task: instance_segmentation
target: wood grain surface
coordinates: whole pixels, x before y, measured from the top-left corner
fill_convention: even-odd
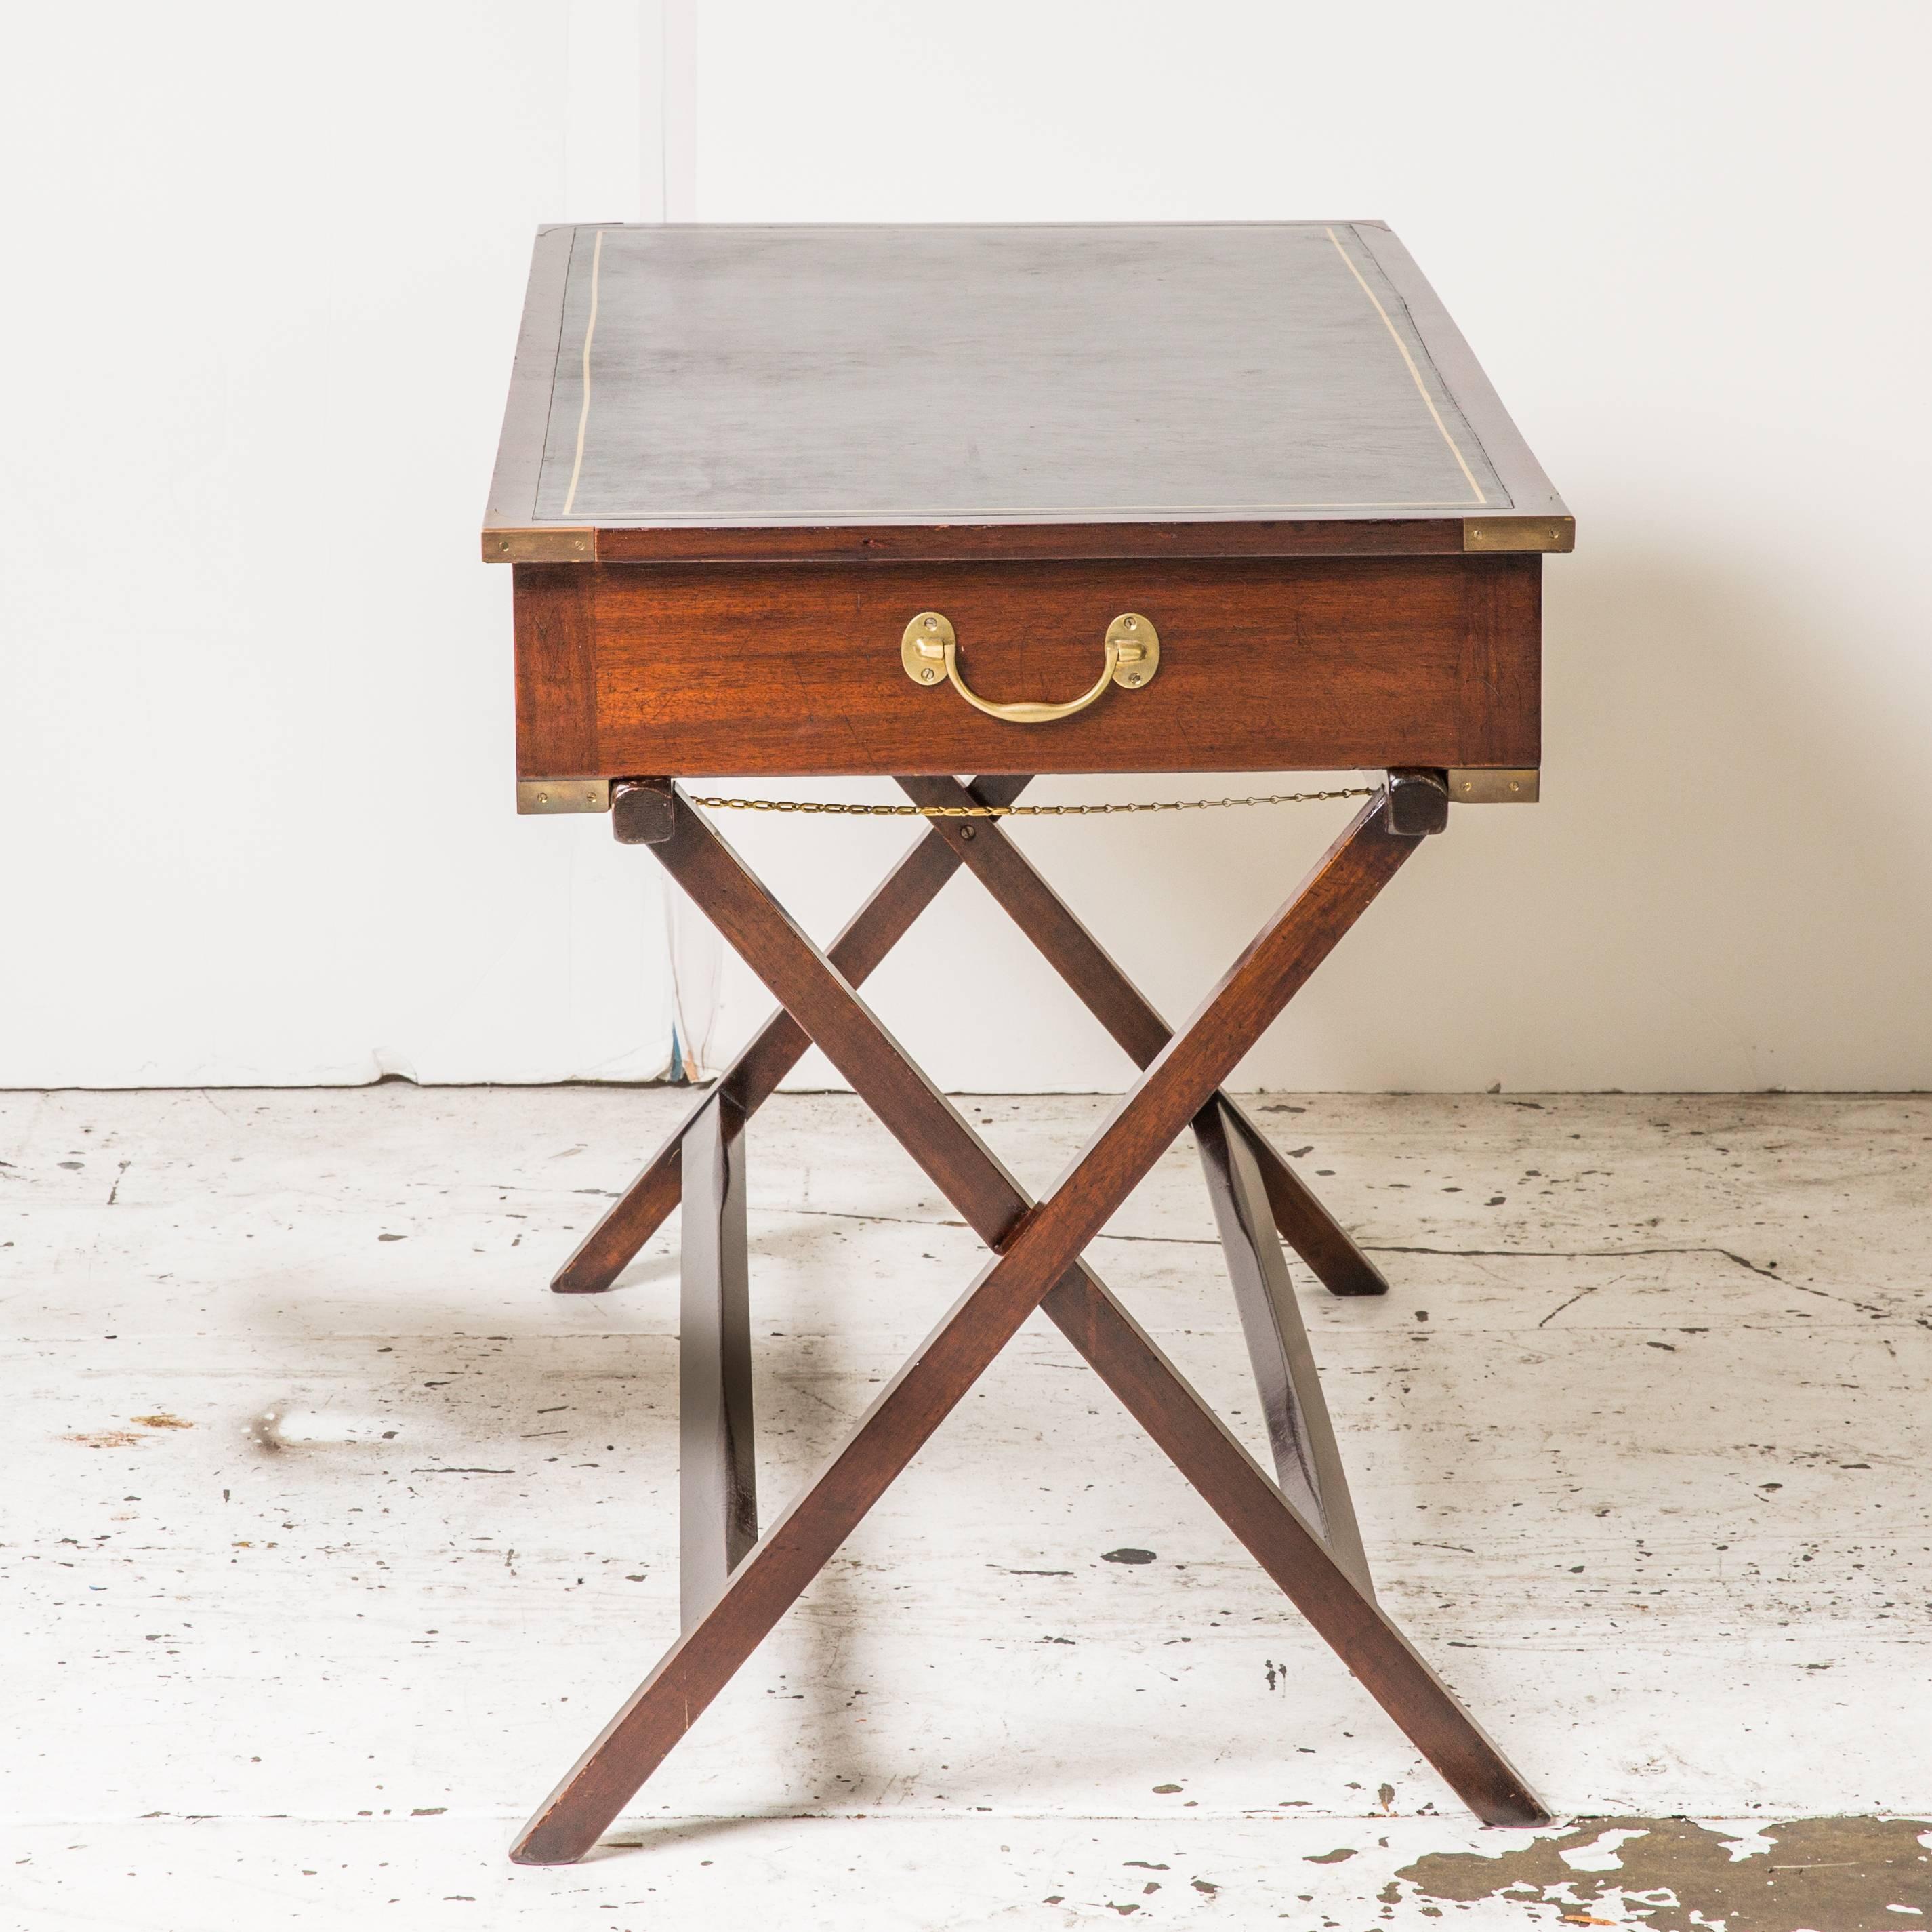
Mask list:
[[[1539,763],[1540,558],[1504,556],[1070,563],[736,566],[526,565],[517,566],[518,770],[523,776],[1362,770],[1393,765],[1534,766]],[[906,676],[898,653],[904,626],[927,608],[943,610],[957,628],[962,674],[980,694],[997,700],[1070,698],[1093,682],[1110,620],[1130,610],[1151,618],[1162,641],[1160,670],[1144,690],[1111,689],[1087,712],[1046,726],[1020,726],[977,712],[946,686],[922,688]]]

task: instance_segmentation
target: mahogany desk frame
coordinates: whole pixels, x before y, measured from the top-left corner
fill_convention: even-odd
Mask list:
[[[1548,1816],[1528,1786],[1378,1606],[1282,1241],[1335,1294],[1379,1294],[1387,1283],[1221,1084],[1397,871],[1463,802],[1535,800],[1540,757],[1540,553],[1570,548],[1572,522],[1426,283],[1385,228],[1352,224],[1350,242],[1399,293],[1402,321],[1486,458],[1498,491],[1472,513],[1052,520],[568,524],[531,516],[562,344],[563,264],[583,230],[541,236],[483,554],[515,564],[520,808],[610,811],[616,838],[650,849],[781,1006],[557,1273],[557,1292],[602,1292],[680,1204],[681,1636],[538,1809],[512,1849],[519,1863],[565,1863],[583,1857],[1026,1320],[1040,1307],[1460,1796],[1488,1824],[1535,1825]],[[890,774],[915,805],[1010,804],[1040,770],[1334,770],[1369,766],[1387,778],[1191,1016],[1172,1030],[992,818],[934,818],[835,941],[816,946],[691,801],[678,778],[719,771]],[[760,1526],[755,1488],[744,1175],[745,1123],[815,1044],[983,1240],[990,1258],[807,1489]],[[1047,1198],[1034,1202],[876,1018],[856,992],[956,871],[977,878],[1142,1072]],[[1096,1276],[1083,1251],[1166,1148],[1193,1130],[1268,1426],[1274,1474],[1264,1473]],[[1030,658],[1028,637],[1120,605],[1130,577],[1172,662],[1165,699],[1110,690],[1090,712],[1037,732],[980,718],[880,662],[922,605],[957,614],[982,688],[1026,688],[1072,660]],[[1262,651],[1284,628],[1301,649]]]

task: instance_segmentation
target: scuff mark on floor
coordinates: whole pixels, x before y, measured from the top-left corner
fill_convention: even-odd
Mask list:
[[[1536,1325],[1540,1328],[1546,1327],[1559,1314],[1587,1296],[1598,1291],[1601,1284],[1586,1286],[1579,1290],[1544,1316]]]
[[[1633,1248],[1595,1247],[1559,1250],[1516,1246],[1502,1248],[1470,1248],[1362,1243],[1364,1252],[1457,1258],[1616,1258],[1700,1254],[1718,1256],[1755,1274],[1790,1288],[1799,1286],[1778,1273],[1775,1264],[1760,1265],[1729,1247],[1707,1244],[1678,1244]]]

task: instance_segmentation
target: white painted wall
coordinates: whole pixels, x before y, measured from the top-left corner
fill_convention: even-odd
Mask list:
[[[669,187],[689,194],[688,110],[670,140],[658,104],[688,74],[653,0],[344,0],[322,10],[194,1],[14,9],[0,85],[9,266],[0,329],[8,404],[0,472],[0,776],[9,939],[0,952],[0,1084],[367,1081],[391,1070],[442,1081],[655,1076],[666,1061],[670,1000],[659,886],[595,823],[520,821],[513,813],[508,577],[478,562],[478,529],[533,230],[542,220],[661,217]]]
[[[1243,1070],[1243,1082],[1321,1088],[1932,1087],[1932,424],[1924,366],[1932,8],[1856,0],[1829,8],[1786,0],[1335,6],[1219,0],[983,0],[969,8],[706,0],[699,46],[698,213],[710,220],[1384,217],[1420,258],[1580,519],[1580,551],[1548,566],[1546,804],[1467,813],[1416,861]],[[1021,833],[1082,912],[1171,1013],[1183,1013],[1242,945],[1338,822],[1334,806],[1244,819],[1075,824]],[[876,986],[880,1009],[949,1084],[983,1090],[1116,1084],[1124,1063],[969,885],[956,884]],[[828,926],[883,868],[898,834],[764,821],[727,829]],[[729,977],[722,1035],[741,1032],[764,999]],[[1123,796],[1118,781],[1042,784],[1046,797]]]
[[[0,156],[12,266],[0,323],[8,405],[0,474],[0,794],[7,806],[0,1084],[362,1081],[392,1067],[434,1081],[650,1076],[663,1064],[672,999],[656,869],[593,821],[518,820],[511,813],[508,582],[472,560],[532,229],[556,217],[900,219],[1381,215],[1431,272],[1580,519],[1581,551],[1550,566],[1546,805],[1459,816],[1250,1060],[1244,1081],[1318,1088],[1931,1086],[1928,601],[1923,237],[1932,13],[1917,4],[1381,5],[980,0],[972,8],[693,0],[353,0],[321,12],[196,1],[16,10],[0,76]],[[1333,812],[1049,827],[1019,835],[1164,1006],[1185,1012],[1328,835]],[[959,884],[874,984],[880,1010],[949,1084],[984,1089],[1112,1085],[1120,1061],[969,885]],[[904,831],[736,821],[728,829],[823,932],[863,895]],[[729,964],[711,1058],[742,1037],[767,1004]],[[684,934],[685,1032],[702,1029],[706,942]],[[1100,781],[1042,786],[1042,796],[1121,795]]]

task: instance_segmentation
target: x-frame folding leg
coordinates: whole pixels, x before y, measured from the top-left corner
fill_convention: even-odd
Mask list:
[[[862,983],[959,866],[971,870],[1134,1061],[1144,1068],[1170,1036],[1160,1016],[993,820],[938,820],[905,856],[828,950],[831,962],[854,986]],[[701,1100],[566,1261],[551,1283],[559,1293],[605,1291],[680,1201],[683,1142],[704,1104]],[[1276,1226],[1319,1279],[1336,1294],[1382,1294],[1388,1285],[1377,1269],[1251,1120],[1236,1109],[1237,1120],[1254,1150]],[[768,1098],[808,1044],[796,1022],[782,1010],[768,1022],[716,1085],[749,1115]],[[1011,803],[1029,781],[1024,777],[992,777],[967,788],[952,778],[902,778],[899,782],[916,803],[950,805]]]
[[[1047,1199],[1033,1204],[970,1128],[890,1038],[840,976],[680,796],[659,858],[991,1247],[994,1257],[880,1396],[814,1484],[784,1510],[735,1568],[712,1606],[692,1624],[526,1827],[512,1853],[521,1863],[565,1862],[583,1856],[1038,1305],[1046,1310],[1420,1750],[1487,1822],[1531,1824],[1547,1815],[1514,1769],[1362,1589],[1313,1526],[1266,1478],[1078,1258],[1126,1194],[1148,1171],[1412,850],[1416,839],[1386,829],[1378,798],[1357,818],[1116,1108]]]
[[[1346,1281],[1348,1292],[1386,1292],[1386,1282],[1322,1210],[1262,1133],[1232,1100],[1217,1094],[1193,1124],[1266,1419],[1280,1488],[1324,1534],[1333,1552],[1366,1594],[1372,1586],[1316,1367],[1271,1220],[1303,1250],[1324,1255],[1330,1284]],[[1136,1064],[1145,1067],[1172,1037],[1170,1030],[1100,943],[993,821],[939,818],[933,825]],[[950,777],[901,778],[907,796],[924,806],[957,806],[969,801],[965,789]]]
[[[725,1096],[715,1094],[694,1120],[685,1148],[688,1184],[680,1253],[680,1598],[683,1624],[688,1628],[716,1598],[730,1573],[758,1539],[742,1112]]]
[[[681,1200],[683,1142],[712,1093],[728,1094],[748,1117],[768,1099],[812,1044],[802,1028],[781,1007],[670,1135],[634,1181],[586,1236],[552,1280],[554,1292],[596,1293],[607,1289]],[[944,839],[930,830],[903,857],[827,950],[830,963],[854,987],[863,984],[958,868],[960,862]],[[1023,776],[980,778],[970,788],[974,802],[1010,804],[1030,781]]]
[[[1193,1126],[1256,1382],[1281,1491],[1322,1534],[1334,1558],[1366,1596],[1374,1594],[1370,1570],[1313,1356],[1276,1233],[1262,1217],[1266,1201],[1258,1170],[1231,1103],[1217,1096],[1197,1114]]]
[[[1136,1065],[1145,1068],[1172,1036],[1165,1022],[1096,938],[1008,838],[999,821],[940,818],[932,821],[934,829]],[[1336,1295],[1384,1294],[1388,1283],[1257,1126],[1226,1096],[1219,1096],[1251,1149],[1275,1226],[1324,1285]],[[897,781],[911,801],[925,806],[958,806],[970,802],[970,794],[956,778],[918,776]]]

